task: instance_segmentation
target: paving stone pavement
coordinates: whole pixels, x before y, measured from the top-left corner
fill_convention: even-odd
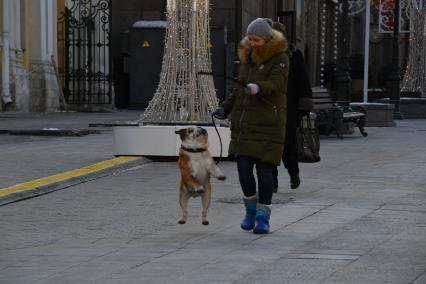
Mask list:
[[[177,224],[179,210],[177,196],[179,173],[175,161],[155,161],[99,179],[41,196],[0,207],[0,283],[219,283],[405,283],[415,284],[426,283],[426,150],[426,120],[405,120],[390,128],[368,128],[369,136],[364,138],[357,132],[340,140],[333,137],[321,137],[321,162],[313,164],[301,164],[301,188],[289,191],[289,180],[284,168],[280,166],[279,191],[274,195],[271,222],[271,234],[257,235],[240,230],[239,224],[243,211],[235,162],[222,161],[219,165],[229,178],[223,182],[214,180],[212,205],[208,215],[210,226],[202,226],[200,219],[200,199],[191,199],[189,205],[189,222],[183,226]]]
[[[0,189],[16,184],[72,170],[113,158],[113,142],[112,127],[89,127],[89,124],[107,124],[133,122],[138,119],[141,112],[132,110],[122,110],[113,112],[84,113],[74,112],[39,113],[0,113]],[[7,131],[32,130],[36,131],[44,128],[66,130],[96,130],[100,133],[78,137],[44,136],[24,135],[10,135]]]

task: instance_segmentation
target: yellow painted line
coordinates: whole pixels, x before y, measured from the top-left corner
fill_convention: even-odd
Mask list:
[[[127,156],[124,156],[104,161],[90,165],[74,170],[38,179],[11,186],[6,188],[0,189],[0,197],[15,193],[21,192],[34,189],[43,186],[63,181],[68,179],[85,175],[96,172],[139,159],[140,157]]]

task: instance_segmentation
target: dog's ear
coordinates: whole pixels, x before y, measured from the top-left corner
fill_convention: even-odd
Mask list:
[[[185,128],[177,130],[174,132],[179,135],[182,140],[183,140],[185,136],[186,130]]]

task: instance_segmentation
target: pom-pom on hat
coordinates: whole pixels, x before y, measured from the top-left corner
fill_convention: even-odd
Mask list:
[[[265,39],[269,39],[272,38],[272,20],[263,18],[258,18],[254,20],[248,25],[246,34],[249,35],[253,35],[261,37]]]

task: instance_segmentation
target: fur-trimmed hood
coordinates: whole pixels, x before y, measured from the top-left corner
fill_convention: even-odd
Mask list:
[[[286,38],[277,30],[273,30],[273,34],[272,39],[267,42],[263,47],[256,49],[252,49],[249,44],[249,41],[247,36],[242,39],[239,46],[238,53],[239,58],[241,63],[245,64],[249,62],[249,56],[251,56],[251,60],[257,65],[262,64],[267,61],[272,57],[277,54],[287,51],[288,47],[288,43]]]

